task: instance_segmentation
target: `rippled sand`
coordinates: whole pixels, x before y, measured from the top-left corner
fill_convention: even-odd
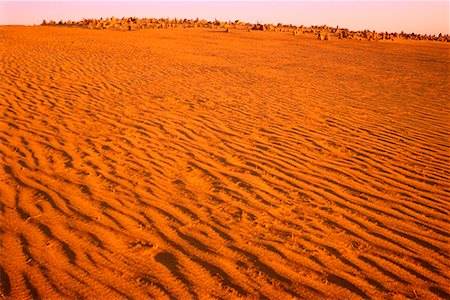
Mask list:
[[[342,40],[322,41],[280,32],[221,31],[206,29],[176,29],[123,32],[54,27],[0,27],[0,118],[1,294],[12,298],[161,298],[303,298],[416,298],[425,299],[450,298],[449,251],[450,176],[449,171],[449,44],[430,42],[376,42]]]

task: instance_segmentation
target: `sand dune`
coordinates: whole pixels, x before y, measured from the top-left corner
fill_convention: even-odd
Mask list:
[[[119,32],[57,27],[0,27],[0,120],[1,294],[12,299],[40,298],[201,298],[337,298],[450,299],[449,222],[450,177],[449,170],[449,44],[419,41],[376,43],[347,40],[320,41],[281,32],[223,32],[207,29],[183,29]]]

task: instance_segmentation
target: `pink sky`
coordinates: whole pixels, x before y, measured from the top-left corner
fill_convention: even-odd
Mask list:
[[[428,33],[449,33],[449,1],[317,1],[292,1],[288,2],[270,1],[204,1],[200,2],[186,1],[142,1],[136,2],[114,1],[53,1],[49,2],[37,1],[24,2],[20,1],[8,1],[0,0],[0,24],[40,24],[43,19],[64,20],[79,20],[83,18],[118,17],[128,16],[144,17],[197,18],[211,20],[215,18],[225,21],[238,19],[251,22],[296,24],[297,25],[321,25],[338,26],[356,30],[367,29],[378,31]]]

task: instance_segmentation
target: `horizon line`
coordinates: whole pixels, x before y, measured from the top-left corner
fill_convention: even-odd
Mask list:
[[[124,17],[153,18],[177,18],[213,20],[240,20],[250,23],[256,23],[275,24],[279,23],[309,26],[317,26],[326,25],[332,27],[338,26],[356,31],[365,30],[369,28],[378,32],[406,32],[424,34],[449,34],[449,12],[450,2],[438,0],[400,0],[394,1],[376,0],[366,1],[316,0],[285,0],[281,1],[265,0],[230,0],[226,1],[218,0],[170,0],[166,1],[152,0],[136,0],[132,1],[114,0],[97,0],[93,1],[85,0],[49,0],[45,1],[35,0],[0,0],[0,25],[28,25],[39,24],[44,20],[67,20],[96,19],[114,16]]]

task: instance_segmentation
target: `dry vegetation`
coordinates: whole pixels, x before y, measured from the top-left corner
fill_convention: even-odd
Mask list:
[[[344,28],[324,26],[315,26],[307,27],[303,26],[287,25],[280,23],[276,25],[270,24],[257,24],[245,23],[239,20],[233,22],[211,21],[196,19],[164,19],[148,18],[140,19],[135,17],[118,19],[113,17],[104,19],[85,19],[76,22],[62,20],[57,23],[52,20],[48,21],[44,20],[41,25],[46,26],[74,26],[92,29],[136,30],[153,28],[157,29],[168,28],[210,28],[217,29],[221,28],[228,32],[232,29],[245,30],[249,31],[253,30],[270,31],[291,32],[296,36],[303,34],[315,34],[319,40],[330,40],[332,36],[341,39],[351,39],[376,41],[381,40],[425,40],[446,42],[450,42],[450,35],[439,35],[407,33],[402,32],[400,33],[377,32],[368,30],[360,31],[352,31]]]
[[[0,252],[1,296],[11,299],[44,298],[146,299],[265,298],[277,299],[314,298],[355,299],[360,298],[415,299],[449,299],[449,196],[449,44],[426,41],[399,41],[382,43],[332,39],[324,43],[313,34],[299,33],[320,28],[289,29],[282,33],[269,30],[248,33],[247,23],[226,33],[223,27],[164,30],[127,30],[126,19],[123,30],[89,30],[64,26],[0,27]],[[84,21],[88,28],[94,21]]]

